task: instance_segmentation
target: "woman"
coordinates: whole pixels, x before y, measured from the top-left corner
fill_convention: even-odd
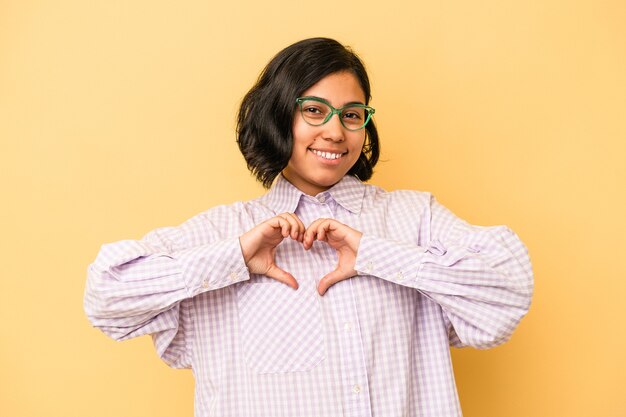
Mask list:
[[[193,369],[196,380],[196,416],[461,416],[448,346],[488,348],[506,341],[529,308],[532,291],[532,270],[525,246],[508,227],[475,227],[454,216],[428,193],[409,191],[388,192],[361,182],[370,179],[379,154],[378,136],[372,116],[369,79],[362,63],[354,53],[332,39],[315,38],[295,43],[274,56],[242,103],[238,119],[238,143],[251,171],[270,191],[262,197],[248,202],[216,207],[196,216],[179,226],[155,229],[139,241],[127,240],[104,245],[89,270],[84,308],[93,324],[118,341],[150,333],[160,357],[172,367]]]

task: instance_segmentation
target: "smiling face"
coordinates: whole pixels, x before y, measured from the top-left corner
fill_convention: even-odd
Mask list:
[[[327,123],[319,126],[312,126],[304,120],[298,108],[295,114],[292,127],[293,145],[292,154],[287,166],[282,172],[283,176],[291,183],[306,194],[315,195],[328,189],[342,179],[358,159],[364,144],[366,133],[365,129],[351,131],[343,127],[338,115],[333,115]],[[365,104],[365,96],[357,78],[351,72],[339,72],[328,75],[305,91],[301,96],[322,98],[336,108],[340,108],[349,103],[360,103]]]

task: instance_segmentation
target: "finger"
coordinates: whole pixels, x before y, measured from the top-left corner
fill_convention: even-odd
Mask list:
[[[288,236],[295,240],[299,240],[300,232],[300,225],[299,225],[295,215],[291,213],[284,213],[279,215],[279,217],[289,224],[288,230],[286,236],[283,231],[283,236],[286,237]]]
[[[280,216],[279,215],[277,219],[280,225],[281,229],[281,235],[285,238],[289,236],[290,234],[290,230],[291,226],[289,222],[285,217]]]
[[[303,243],[306,249],[310,249],[313,245],[313,241],[317,239],[318,230],[320,225],[327,219],[323,218],[316,220],[309,225],[305,232]]]
[[[295,213],[291,213],[292,217],[297,221],[298,225],[298,240],[302,242],[306,228],[304,224],[301,220]]]
[[[320,223],[316,226],[316,239],[319,241],[328,241],[328,234],[335,230],[335,225],[336,221],[333,219],[321,219]]]
[[[275,216],[266,221],[265,224],[269,226],[272,230],[272,232],[279,231],[282,235],[282,231],[284,227],[286,220],[278,216]]]
[[[299,240],[299,236],[301,232],[301,223],[295,214],[287,212],[280,215],[280,216],[290,223],[290,237],[295,240]]]
[[[350,276],[347,276],[342,272],[338,269],[335,270],[326,275],[319,281],[318,286],[318,293],[322,296],[325,294],[329,287],[340,281],[347,279]]]
[[[265,275],[285,284],[297,290],[299,286],[296,280],[292,275],[280,268],[274,265],[272,265],[269,269],[265,274]]]
[[[332,220],[328,219],[320,223],[320,224],[317,229],[317,240],[322,241],[326,241],[327,239],[327,235],[331,228],[331,221]]]
[[[276,235],[281,233],[281,220],[275,217],[267,220],[252,228],[242,235],[240,237],[240,241],[246,262],[249,260],[249,257],[256,253],[260,246],[262,246],[268,239],[274,241],[275,241],[278,236]]]

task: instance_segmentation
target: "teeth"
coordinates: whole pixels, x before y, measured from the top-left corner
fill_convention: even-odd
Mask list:
[[[321,157],[329,160],[341,158],[342,154],[333,153],[329,152],[322,152],[317,150],[311,149],[312,152]]]

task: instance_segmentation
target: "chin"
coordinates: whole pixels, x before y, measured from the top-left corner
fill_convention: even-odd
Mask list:
[[[329,188],[331,187],[341,180],[345,174],[337,176],[339,175],[326,176],[318,178],[316,178],[314,182],[320,186],[322,187]]]

